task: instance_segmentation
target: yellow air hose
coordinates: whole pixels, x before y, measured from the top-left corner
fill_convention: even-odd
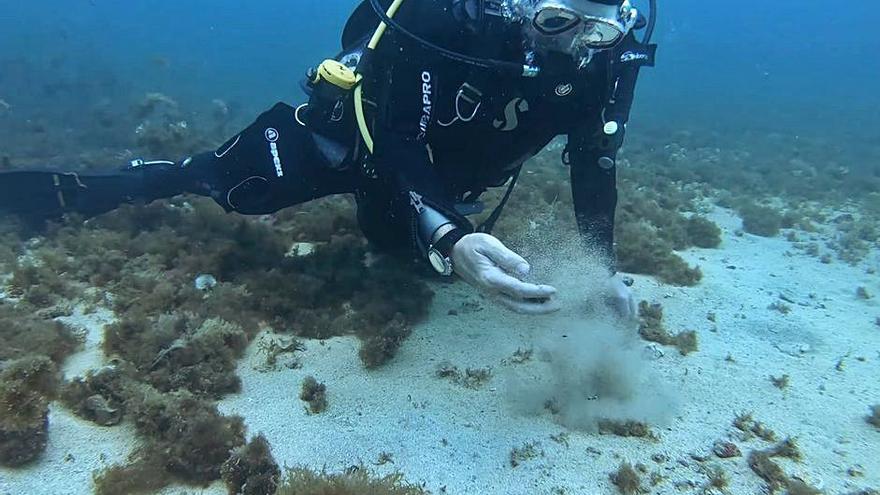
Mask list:
[[[354,100],[355,112],[358,126],[363,139],[368,150],[372,155],[374,148],[374,144],[366,118],[363,103],[363,91],[362,87],[363,79],[363,75],[357,75],[357,83],[354,90]],[[388,27],[383,20],[376,30],[367,46],[367,50],[375,50],[385,33]],[[386,12],[387,18],[393,18],[405,0],[395,0]]]

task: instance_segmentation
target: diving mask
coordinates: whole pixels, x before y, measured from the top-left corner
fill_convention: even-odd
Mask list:
[[[560,36],[577,32],[578,44],[589,49],[598,50],[610,48],[619,43],[635,24],[639,14],[632,6],[629,0],[625,0],[619,4],[608,4],[600,1],[576,0],[541,0],[535,5],[532,23],[535,30],[544,36]]]

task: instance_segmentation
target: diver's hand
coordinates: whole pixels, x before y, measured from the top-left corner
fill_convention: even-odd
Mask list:
[[[626,284],[623,279],[618,273],[608,279],[605,294],[605,301],[615,312],[621,318],[631,320],[635,319],[637,315],[637,308],[634,297],[631,290]]]
[[[473,233],[465,236],[457,242],[453,248],[451,258],[455,273],[469,284],[482,291],[492,295],[505,306],[516,312],[526,314],[544,314],[556,311],[560,308],[554,299],[556,288],[546,285],[535,285],[520,280],[530,272],[530,266],[524,259],[506,247],[495,237],[482,233]]]

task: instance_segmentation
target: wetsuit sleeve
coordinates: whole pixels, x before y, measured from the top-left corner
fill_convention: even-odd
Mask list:
[[[415,97],[400,93],[393,98],[400,103],[395,116],[386,122],[390,126],[376,136],[376,148],[371,163],[390,198],[388,220],[397,223],[393,230],[408,232],[407,238],[409,245],[416,255],[424,258],[432,242],[431,233],[447,223],[466,234],[473,231],[473,225],[455,210],[455,197],[438,174],[433,162],[429,145],[418,138],[420,132],[418,124],[408,125],[412,117],[406,109],[415,107]]]
[[[595,246],[608,262],[611,270],[615,271],[614,236],[615,212],[618,198],[616,179],[616,160],[617,148],[610,145],[602,134],[601,124],[591,122],[569,134],[568,148],[566,152],[570,163],[570,175],[576,220],[580,234],[591,247]],[[613,162],[599,161],[603,158],[609,158]],[[622,140],[622,129],[618,138]]]
[[[370,161],[378,176],[392,196],[390,219],[398,223],[398,228],[410,231],[411,247],[424,258],[430,240],[418,234],[427,227],[421,223],[438,221],[435,214],[428,221],[423,214],[425,206],[443,217],[442,223],[449,222],[462,231],[471,232],[473,228],[469,221],[455,211],[455,195],[445,184],[435,167],[429,143],[432,125],[434,121],[434,106],[439,97],[439,90],[446,60],[425,50],[401,37],[392,35],[377,55],[383,66],[373,91],[376,95],[377,111],[374,133],[375,151]],[[444,38],[457,29],[441,8],[438,14],[436,2],[418,3],[412,2],[412,10],[402,9],[399,17],[402,23],[418,30],[418,34],[437,41],[446,42]]]
[[[618,198],[616,175],[617,154],[623,143],[634,98],[636,83],[640,68],[644,66],[653,66],[656,45],[642,45],[631,33],[621,45],[608,55],[609,86],[603,102],[603,107],[596,118],[584,122],[570,132],[566,155],[571,167],[571,182],[575,213],[579,230],[585,240],[599,249],[608,261],[611,270],[616,271],[616,260],[614,252],[614,236],[615,212]]]

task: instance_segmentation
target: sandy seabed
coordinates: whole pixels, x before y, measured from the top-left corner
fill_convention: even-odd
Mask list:
[[[878,276],[866,273],[865,265],[825,264],[794,249],[785,239],[733,234],[741,227],[739,218],[720,208],[709,217],[724,230],[721,249],[692,249],[680,254],[705,272],[702,284],[692,288],[669,287],[648,277],[634,276],[637,298],[662,303],[670,331],[696,330],[701,348],[688,356],[635,339],[636,328],[617,329],[630,335],[643,359],[645,371],[665,385],[670,394],[666,421],[654,427],[658,441],[608,436],[565,428],[549,414],[526,414],[511,401],[510,382],[514,375],[540,381],[542,349],[577,332],[597,332],[579,310],[570,308],[546,318],[516,316],[484,302],[465,284],[439,287],[428,319],[417,327],[394,360],[377,371],[365,371],[357,356],[358,342],[354,337],[307,342],[300,369],[260,370],[266,359],[253,344],[239,364],[242,391],[219,402],[221,413],[243,415],[250,435],[265,434],[280,465],[306,465],[335,473],[360,462],[383,474],[400,470],[410,482],[424,482],[432,493],[471,494],[616,494],[609,477],[623,461],[641,464],[667,478],[649,490],[652,494],[705,493],[708,467],[721,466],[732,478],[727,494],[763,494],[765,483],[749,469],[747,454],[772,445],[755,437],[746,441],[732,424],[737,413],[750,412],[781,438],[796,437],[803,452],[803,461],[778,460],[787,474],[837,495],[880,485],[880,431],[865,422],[870,405],[880,403],[880,304],[856,297],[859,285],[879,294]],[[75,417],[58,405],[52,405],[48,449],[38,462],[22,470],[0,469],[0,495],[91,493],[92,472],[124,460],[136,445],[132,429],[124,424],[106,429]],[[100,313],[70,316],[68,321],[87,330],[86,349],[68,359],[64,372],[69,378],[101,364],[100,341],[102,327],[113,315]],[[445,361],[463,369],[491,367],[492,379],[480,389],[470,389],[437,377],[437,367]],[[298,397],[301,381],[308,374],[327,384],[330,406],[323,414],[309,415]],[[723,460],[712,455],[713,444],[721,439],[735,443],[744,455]],[[225,494],[227,489],[219,482],[207,488],[168,488],[161,493]],[[511,467],[511,450],[534,441],[536,456]],[[534,347],[536,358],[520,365],[509,362],[515,351]],[[790,385],[782,390],[771,384],[770,376],[790,376]],[[787,315],[769,307],[782,301],[792,309]],[[382,453],[392,454],[389,462],[377,465]],[[873,253],[867,264],[877,266],[879,253]]]

